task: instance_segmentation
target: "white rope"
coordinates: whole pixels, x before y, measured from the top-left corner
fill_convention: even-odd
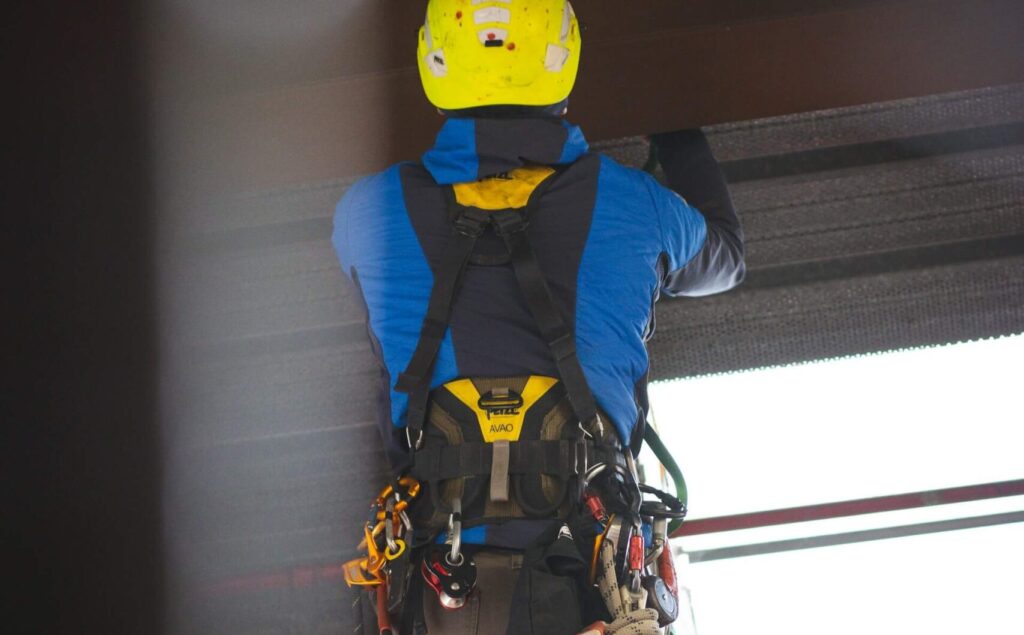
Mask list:
[[[653,609],[641,609],[629,611],[620,592],[615,571],[613,546],[608,542],[603,542],[600,551],[600,570],[598,576],[598,585],[601,596],[614,620],[609,624],[601,624],[598,629],[591,627],[581,635],[588,635],[592,633],[603,633],[609,635],[660,635],[661,631],[658,622],[658,613]]]

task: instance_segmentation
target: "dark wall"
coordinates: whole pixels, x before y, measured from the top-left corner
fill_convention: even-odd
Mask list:
[[[153,223],[141,17],[134,3],[117,0],[94,6],[77,3],[18,3],[5,14],[5,59],[11,66],[5,100],[8,163],[4,184],[5,266],[4,317],[14,321],[5,330],[5,366],[11,373],[2,388],[4,450],[13,455],[3,462],[5,498],[2,528],[5,568],[4,631],[14,633],[160,633],[162,628],[161,457],[156,412],[156,314],[153,290]]]

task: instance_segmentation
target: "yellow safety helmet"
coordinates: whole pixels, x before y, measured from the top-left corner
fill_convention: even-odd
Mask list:
[[[428,100],[443,111],[496,105],[545,106],[560,103],[568,97],[575,83],[580,59],[581,37],[579,24],[569,0],[429,0],[424,26],[419,31],[418,62],[421,80]]]

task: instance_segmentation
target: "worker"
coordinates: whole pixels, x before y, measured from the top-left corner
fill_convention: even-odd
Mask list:
[[[378,498],[364,536],[369,553],[345,574],[350,583],[365,588],[363,610],[382,632],[447,634],[486,633],[570,635],[594,622],[593,632],[613,632],[625,622],[643,622],[653,629],[674,618],[648,585],[653,577],[631,560],[651,554],[656,543],[668,559],[667,536],[652,535],[643,518],[659,515],[639,494],[634,461],[647,427],[648,340],[654,331],[654,304],[659,296],[700,296],[729,290],[745,277],[742,232],[722,174],[700,130],[656,134],[649,139],[669,186],[590,150],[581,130],[564,120],[580,61],[582,38],[576,15],[567,0],[429,0],[416,54],[426,98],[445,118],[435,144],[416,162],[402,163],[353,184],[336,207],[333,241],[343,269],[364,301],[372,350],[380,364],[381,430],[396,479]],[[622,607],[596,592],[605,570],[624,590]]]

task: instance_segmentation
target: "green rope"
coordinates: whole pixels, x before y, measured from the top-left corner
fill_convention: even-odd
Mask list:
[[[671,453],[662,441],[652,425],[647,425],[644,432],[644,440],[664,467],[672,479],[676,492],[676,496],[686,509],[688,503],[688,493],[686,483],[682,472]],[[684,520],[680,519],[670,521],[668,531],[671,536],[681,525]]]

